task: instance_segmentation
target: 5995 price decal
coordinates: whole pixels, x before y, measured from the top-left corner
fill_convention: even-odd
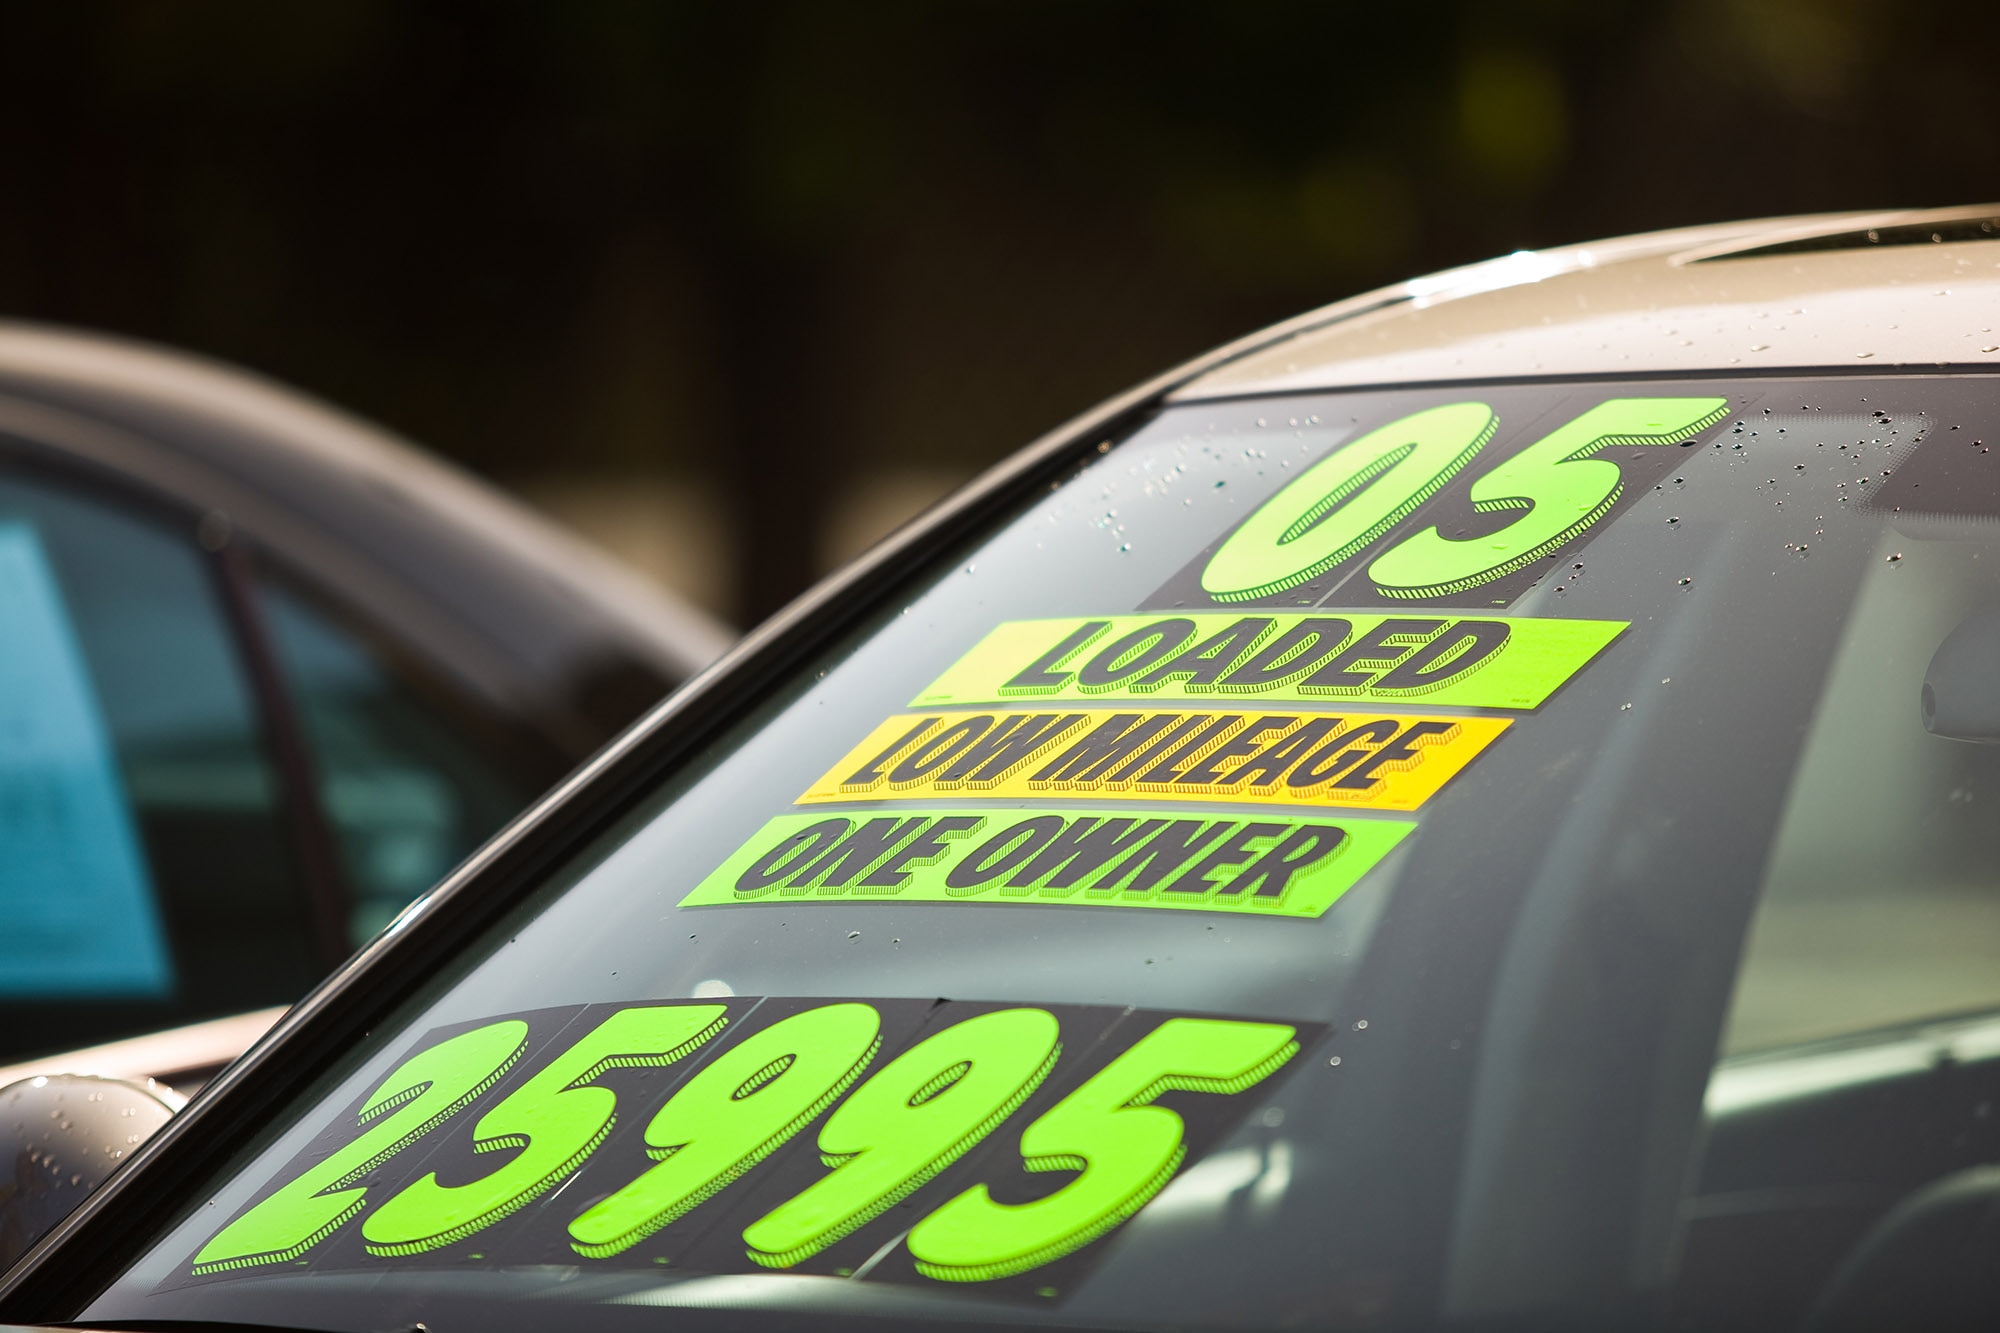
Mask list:
[[[817,1001],[735,998],[711,1002],[584,1006],[501,1017],[433,1032],[196,1253],[170,1285],[285,1267],[655,1265],[704,1272],[783,1270],[916,1283],[985,1283],[1053,1297],[1089,1257],[1083,1252],[1134,1214],[1242,1118],[1256,1089],[1322,1027],[1080,1006],[1035,1007],[943,1001]]]

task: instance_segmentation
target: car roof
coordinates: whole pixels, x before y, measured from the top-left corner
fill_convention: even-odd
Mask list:
[[[477,479],[356,417],[257,375],[200,357],[114,337],[16,321],[0,321],[0,425],[227,516],[232,526],[378,617],[390,629],[482,692],[529,712],[549,713],[552,695],[575,694],[571,683],[617,659],[636,659],[671,683],[684,680],[719,655],[735,637],[728,628]],[[606,733],[580,724],[588,750]]]
[[[1365,386],[1530,377],[1778,371],[1879,370],[1883,368],[2000,366],[2000,243],[2000,205],[1933,210],[1830,214],[1690,228],[1515,254],[1379,289],[1290,321],[1245,352],[1179,386],[1175,401]]]

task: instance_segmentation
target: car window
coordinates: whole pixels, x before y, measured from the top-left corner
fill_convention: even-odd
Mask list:
[[[495,736],[446,690],[283,582],[266,580],[261,587],[263,618],[315,766],[321,807],[337,840],[351,899],[347,926],[351,944],[360,945],[528,803],[541,786]]]
[[[666,1310],[692,1328],[786,1310],[918,1325],[1757,1328],[1923,1321],[1986,1280],[2000,1089],[2000,945],[1987,772],[2000,731],[2000,391],[1989,377],[1915,376],[1475,385],[1180,403],[1098,447],[883,601],[627,811],[333,1064],[200,1190],[86,1316],[269,1322],[309,1294],[326,1326],[358,1329],[450,1317],[502,1328]]]
[[[309,917],[258,712],[216,580],[193,538],[193,525],[138,510],[105,494],[10,470],[0,476],[0,694],[0,935],[0,1058],[62,1048],[173,1023],[290,1001],[319,971]]]

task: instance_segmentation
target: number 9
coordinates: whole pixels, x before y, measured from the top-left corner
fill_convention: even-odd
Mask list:
[[[752,1261],[767,1267],[788,1267],[820,1251],[889,1209],[973,1148],[1036,1090],[1054,1066],[1060,1052],[1057,1020],[1045,1010],[1021,1008],[992,1012],[954,1024],[913,1047],[870,1078],[830,1116],[817,1141],[824,1159],[836,1164],[831,1173],[751,1225],[744,1233]]]

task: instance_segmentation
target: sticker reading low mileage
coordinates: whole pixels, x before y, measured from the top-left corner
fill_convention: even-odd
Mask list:
[[[1214,802],[1415,810],[1511,725],[1509,718],[1245,711],[1008,711],[891,716],[799,797],[799,804],[970,796],[1001,798],[1158,798]]]

